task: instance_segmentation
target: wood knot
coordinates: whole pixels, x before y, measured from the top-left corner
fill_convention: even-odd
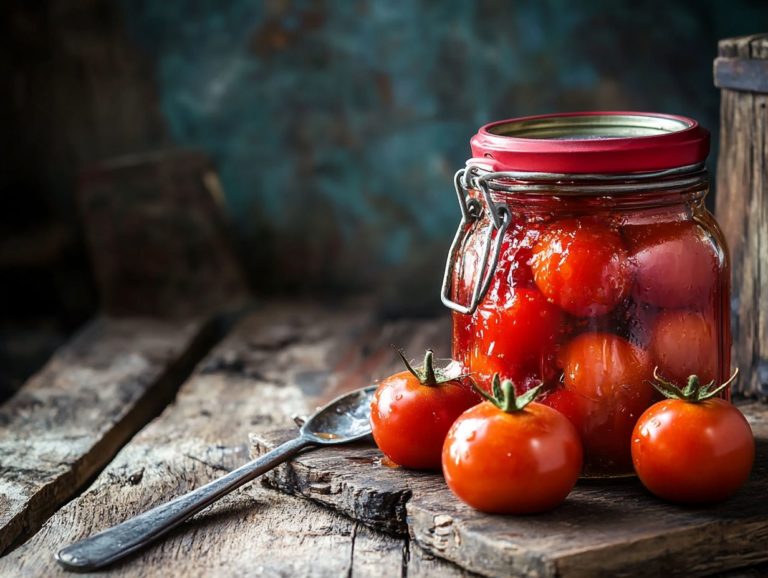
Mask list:
[[[130,485],[136,485],[140,483],[143,478],[144,468],[142,468],[132,473],[128,476],[127,480]]]

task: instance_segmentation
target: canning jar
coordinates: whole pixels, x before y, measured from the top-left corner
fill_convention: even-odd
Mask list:
[[[650,113],[602,112],[549,115],[500,121],[482,127],[470,142],[473,156],[454,178],[462,219],[448,256],[441,298],[453,312],[453,356],[463,364],[480,387],[489,388],[493,374],[512,380],[519,391],[544,383],[541,401],[565,413],[579,432],[585,449],[584,476],[608,477],[631,474],[630,436],[638,416],[660,397],[650,383],[655,367],[664,378],[684,386],[690,374],[697,374],[703,382],[726,380],[730,367],[729,296],[729,262],[723,236],[703,202],[709,186],[705,162],[709,147],[709,133],[690,118]]]

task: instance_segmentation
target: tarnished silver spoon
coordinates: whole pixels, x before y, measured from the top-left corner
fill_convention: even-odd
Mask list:
[[[343,395],[316,411],[300,428],[298,437],[286,442],[268,453],[199,488],[88,538],[68,546],[57,552],[56,559],[65,569],[86,572],[104,567],[149,544],[223,496],[291,458],[302,449],[320,446],[337,445],[361,440],[370,434],[370,403],[376,387],[370,386]]]

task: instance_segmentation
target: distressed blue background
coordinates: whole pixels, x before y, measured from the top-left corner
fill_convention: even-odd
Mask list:
[[[220,171],[232,214],[260,288],[319,289],[372,286],[385,280],[393,291],[420,301],[434,302],[442,260],[459,215],[451,190],[452,174],[468,157],[468,140],[478,126],[493,119],[544,112],[592,109],[654,110],[695,116],[715,132],[719,95],[712,85],[711,68],[718,38],[757,32],[768,24],[768,6],[763,0],[621,2],[598,0],[576,3],[564,0],[484,1],[439,0],[319,1],[122,1],[120,5],[127,32],[152,63],[163,118],[174,144],[203,148],[212,155]]]

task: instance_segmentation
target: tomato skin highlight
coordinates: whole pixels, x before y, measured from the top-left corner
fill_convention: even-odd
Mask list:
[[[395,463],[406,468],[440,470],[443,441],[449,429],[458,416],[468,408],[480,402],[479,396],[467,386],[455,379],[436,385],[422,385],[414,375],[406,370],[382,380],[374,395],[371,405],[371,423],[374,440],[381,451]]]
[[[521,411],[506,413],[487,401],[463,413],[452,426],[445,441],[442,454],[443,472],[448,486],[457,497],[474,508],[487,513],[512,514],[526,514],[548,511],[563,502],[575,484],[581,469],[583,455],[577,432],[564,416],[550,407],[534,402]]]
[[[702,504],[723,501],[735,493],[748,479],[754,461],[755,449],[754,437],[748,422],[737,408],[725,400],[713,398],[704,401],[693,403],[675,399],[668,399],[654,404],[638,420],[632,435],[632,458],[636,473],[646,488],[657,496],[668,501],[686,504]]]
[[[600,223],[574,219],[556,222],[541,236],[533,249],[531,264],[535,283],[547,299],[567,312],[579,317],[592,317],[607,314],[628,295],[632,284],[632,269],[622,237],[612,229]]]
[[[714,321],[710,316],[684,310],[663,311],[655,321],[651,340],[650,349],[661,374],[680,385],[684,385],[691,374],[697,374],[703,383],[718,379],[718,340]]]

